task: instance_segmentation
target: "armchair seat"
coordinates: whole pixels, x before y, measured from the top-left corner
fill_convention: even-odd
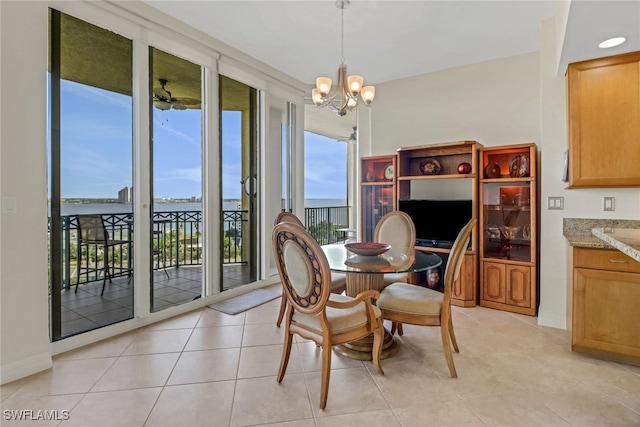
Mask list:
[[[442,308],[444,294],[431,289],[405,283],[396,283],[388,287],[378,300],[378,306],[383,306],[386,310],[403,312],[407,314],[430,315],[439,315]]]
[[[331,328],[332,333],[337,334],[362,326],[366,326],[368,319],[365,302],[361,302],[357,305],[349,308],[335,308],[328,305],[326,311],[327,320]],[[322,327],[318,316],[310,316],[295,312],[292,319],[296,323],[322,334]],[[331,294],[328,301],[341,302],[348,302],[354,299],[344,295],[335,294]],[[381,311],[377,306],[372,306],[376,318],[381,318]]]

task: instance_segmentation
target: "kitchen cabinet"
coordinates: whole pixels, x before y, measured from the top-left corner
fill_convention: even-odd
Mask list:
[[[640,263],[617,250],[584,248],[573,247],[572,326],[572,351],[579,352],[614,360],[640,365],[640,319],[637,315],[640,303]]]
[[[569,188],[594,187],[640,187],[640,95],[640,51],[624,54],[569,64],[566,75],[567,86],[569,147],[568,156],[568,170]]]

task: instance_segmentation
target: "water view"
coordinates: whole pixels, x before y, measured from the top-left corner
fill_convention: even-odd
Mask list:
[[[133,205],[130,203],[61,203],[61,216],[98,213],[103,214],[128,213],[132,213]],[[201,211],[201,203],[197,202],[161,202],[153,204],[155,211],[164,212],[189,211]],[[305,208],[345,206],[347,205],[346,199],[305,199]],[[230,211],[238,210],[239,199],[225,199],[223,202],[223,210]]]

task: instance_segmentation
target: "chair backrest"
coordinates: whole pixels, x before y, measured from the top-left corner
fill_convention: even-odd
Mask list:
[[[274,222],[274,226],[282,222],[287,222],[296,224],[302,227],[304,227],[304,226],[301,220],[294,214],[290,212],[287,212],[283,211],[278,214]]]
[[[452,290],[453,284],[458,278],[464,258],[465,251],[468,246],[472,231],[478,220],[473,217],[460,231],[454,242],[450,252],[446,267],[444,281],[444,287],[445,299],[450,297]]]
[[[103,222],[102,216],[98,214],[88,214],[84,215],[77,215],[77,223],[81,241],[85,243],[106,243],[108,239],[108,232],[107,232]]]
[[[296,224],[284,222],[275,225],[272,235],[272,242],[276,263],[285,294],[289,303],[298,311],[304,314],[313,315],[323,310],[331,292],[331,273],[326,256],[313,236],[302,227]]]
[[[377,242],[390,244],[393,249],[409,253],[413,253],[416,239],[416,233],[415,226],[411,218],[405,213],[401,211],[392,211],[383,216],[377,224],[374,233],[374,241]]]

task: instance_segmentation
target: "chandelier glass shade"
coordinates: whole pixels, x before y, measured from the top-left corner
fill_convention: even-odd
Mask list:
[[[312,91],[312,102],[318,107],[324,107],[328,106],[334,110],[339,116],[343,116],[356,107],[360,98],[365,105],[370,106],[375,96],[375,86],[363,86],[364,82],[364,77],[357,75],[347,75],[347,67],[344,61],[344,9],[351,3],[347,0],[337,0],[335,6],[341,9],[341,40],[342,60],[338,69],[337,84],[332,88],[332,79],[328,77],[318,77],[316,80],[316,86]]]

